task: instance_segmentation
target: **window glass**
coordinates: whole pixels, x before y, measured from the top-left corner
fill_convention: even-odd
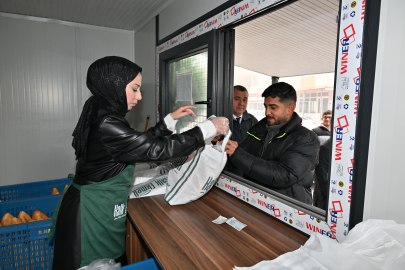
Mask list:
[[[322,74],[318,74],[302,76],[286,77],[279,78],[279,82],[285,82],[290,84],[296,89],[298,97],[296,111],[301,117],[305,117],[308,120],[304,123],[307,127],[312,129],[320,124],[323,111],[330,109],[332,109],[332,101],[334,78],[334,73],[326,73]],[[241,67],[235,66],[234,69],[234,85],[241,85],[247,88],[249,92],[249,97],[247,109],[249,112],[256,116],[261,115],[265,116],[264,111],[262,93],[272,82],[271,76],[255,72]],[[317,97],[323,97],[317,101]],[[260,120],[262,118],[256,117]]]
[[[207,82],[208,60],[208,51],[205,50],[197,54],[177,60],[169,62],[168,86],[169,94],[168,96],[169,100],[169,110],[172,111],[182,106],[193,104],[197,101],[203,101],[207,100]],[[207,105],[193,105],[197,107],[197,108],[193,110],[197,116],[195,118],[191,117],[181,117],[176,125],[175,133],[182,133],[194,127],[198,123],[204,121],[207,117]]]
[[[299,100],[297,103],[296,112],[306,121],[303,121],[303,125],[311,129],[320,125],[322,114],[325,110],[332,109],[332,102],[334,79],[334,73],[325,73],[323,74],[318,74],[302,76],[286,77],[279,78],[279,82],[285,82],[291,84],[296,89]],[[319,96],[319,99],[315,98]],[[301,102],[301,97],[303,98]]]

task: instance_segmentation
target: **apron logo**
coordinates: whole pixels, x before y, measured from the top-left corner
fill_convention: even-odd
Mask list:
[[[114,220],[121,218],[125,216],[126,216],[126,205],[124,204],[120,204],[122,205],[115,205],[114,212]]]

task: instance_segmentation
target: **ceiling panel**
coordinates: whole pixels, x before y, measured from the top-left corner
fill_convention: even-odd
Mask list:
[[[0,12],[38,17],[92,25],[134,31],[136,31],[140,29],[161,11],[174,1],[174,0],[100,0],[45,0],[38,1],[16,0],[11,1],[0,1]]]
[[[272,76],[283,77],[314,74],[330,72],[334,72],[335,68],[335,62],[337,35],[337,24],[336,19],[338,14],[339,0],[301,0],[277,11],[268,14],[244,24],[235,28],[235,65],[257,72]]]

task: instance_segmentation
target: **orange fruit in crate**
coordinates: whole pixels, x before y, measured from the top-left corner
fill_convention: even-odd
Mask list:
[[[68,185],[65,185],[64,190],[69,187],[68,186]]]
[[[22,224],[23,222],[17,218],[14,217],[11,222],[11,225]]]
[[[22,211],[21,211],[18,216],[18,219],[22,221],[22,223],[26,223],[36,221],[32,219],[31,218],[26,212]]]
[[[60,193],[57,188],[53,188],[51,195],[55,195],[60,194]]]
[[[0,223],[1,223],[2,226],[6,226],[11,225],[11,222],[14,217],[14,216],[9,213],[6,213],[2,218]]]
[[[44,220],[49,219],[50,219],[47,215],[42,212],[38,210],[35,210],[32,216],[32,219],[36,221]]]

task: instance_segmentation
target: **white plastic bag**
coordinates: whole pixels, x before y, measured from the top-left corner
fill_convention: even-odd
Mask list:
[[[153,170],[159,166],[154,163],[138,163],[135,165],[135,169],[133,177],[132,186],[135,185],[145,182],[158,175],[157,170]]]
[[[251,267],[235,267],[234,270],[304,270],[308,269],[327,270],[356,270],[360,269],[373,270],[400,270],[405,269],[405,225],[399,224],[390,220],[367,220],[356,225],[349,233],[345,240],[340,243],[324,235],[313,233],[306,243],[297,250],[282,255],[271,261],[263,261]]]
[[[121,268],[121,263],[114,263],[116,262],[112,259],[99,259],[94,261],[87,266],[77,269],[80,270],[120,270]]]
[[[224,150],[227,143],[231,135],[231,131],[228,131],[220,150],[216,149],[212,144],[206,146],[194,152],[189,158],[186,163],[171,170],[168,175],[165,199],[170,205],[176,205],[188,203],[197,200],[208,192],[216,182],[227,161],[227,156]]]
[[[130,189],[129,198],[137,198],[156,195],[165,194],[166,188],[167,179],[167,175],[170,169],[175,167],[169,163],[165,163],[159,166],[155,167],[151,165],[149,169],[140,167],[144,170],[138,171],[137,169],[138,165],[135,166],[135,169],[133,183]]]
[[[397,223],[391,220],[377,220],[371,219],[357,224],[349,233],[345,240],[339,243],[324,236],[311,237],[301,249],[310,256],[331,270],[350,269],[365,269],[369,270],[378,269],[405,269],[405,225]]]

